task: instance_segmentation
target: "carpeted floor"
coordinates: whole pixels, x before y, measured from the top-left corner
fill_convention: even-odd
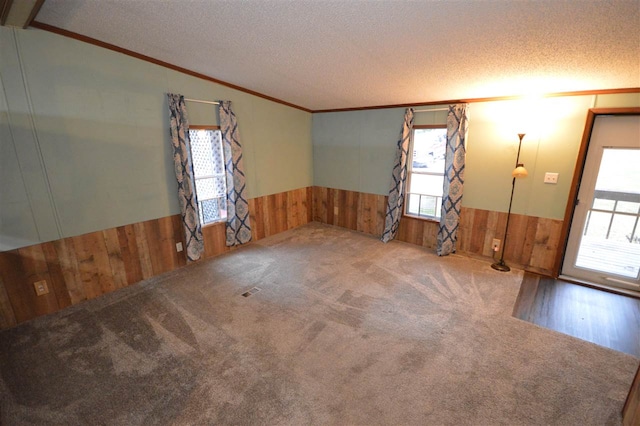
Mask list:
[[[620,412],[638,364],[638,359],[510,317],[522,276],[519,272],[497,273],[487,263],[459,256],[440,258],[421,248],[395,241],[386,245],[367,235],[315,223],[254,243],[232,253],[188,267],[0,333],[1,396],[0,421],[2,425],[43,424],[270,424],[496,425],[539,424],[588,425],[620,424]],[[256,286],[262,290],[246,298],[241,294]]]

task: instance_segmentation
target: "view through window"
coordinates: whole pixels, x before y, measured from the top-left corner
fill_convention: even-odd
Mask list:
[[[430,128],[414,128],[413,144],[411,148],[408,169],[409,174],[405,204],[405,214],[410,215],[435,219],[440,219],[443,190],[446,144],[446,126],[430,126]]]
[[[597,271],[601,271],[626,277],[637,279],[640,273],[640,195],[639,191],[640,173],[640,149],[626,149],[604,148],[591,207],[588,211],[576,262],[576,266]]]
[[[225,220],[227,215],[226,206],[226,182],[221,135],[220,130],[190,128],[189,133],[196,191],[200,217],[200,221],[202,225]]]

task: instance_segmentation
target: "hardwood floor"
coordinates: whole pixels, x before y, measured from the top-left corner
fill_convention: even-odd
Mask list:
[[[514,317],[622,352],[630,354],[640,358],[640,299],[612,293],[537,275],[525,273],[518,297],[513,310]]]

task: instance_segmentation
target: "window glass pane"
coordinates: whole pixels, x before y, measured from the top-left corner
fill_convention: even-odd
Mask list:
[[[420,215],[424,216],[428,216],[435,217],[436,215],[436,203],[437,197],[427,196],[422,196],[420,202]]]
[[[443,182],[444,178],[443,176],[425,175],[413,173],[411,177],[409,192],[412,193],[436,196],[441,197],[443,192]]]
[[[612,211],[614,207],[615,202],[614,200],[602,199],[594,198],[593,204],[593,208],[595,209]]]
[[[442,194],[443,190],[446,144],[446,128],[438,128],[434,129],[415,129],[410,164],[410,182],[407,189],[407,201],[406,213],[421,216],[436,218],[440,216]]]
[[[225,195],[225,186],[224,177],[214,177],[212,178],[200,179],[196,179],[196,189],[198,200],[201,201],[208,199],[221,197]]]
[[[616,211],[619,212],[624,212],[628,213],[637,214],[639,210],[640,206],[640,203],[623,201],[619,201],[616,207]]]
[[[225,173],[224,165],[223,150],[221,138],[221,131],[212,131],[212,137],[211,141],[212,145],[213,161],[213,173],[217,174],[221,174]]]
[[[419,200],[420,196],[416,194],[409,194],[407,200],[406,198],[407,205],[406,212],[409,214],[419,215]]]
[[[195,177],[206,176],[214,174],[215,165],[212,149],[213,131],[201,130],[190,130],[189,132],[192,158],[194,173]]]
[[[443,173],[445,164],[446,136],[446,129],[414,129],[413,154],[411,167],[413,171],[436,173]]]
[[[608,239],[627,243],[632,242],[632,234],[636,220],[636,216],[614,214],[613,219],[609,233]]]
[[[200,211],[202,223],[205,224],[213,222],[222,220],[226,218],[226,203],[225,199],[221,198],[214,198],[216,199],[206,200],[200,202]]]
[[[189,131],[191,152],[195,181],[195,187],[200,209],[200,218],[202,225],[226,219],[226,181],[220,130],[198,130],[194,129]]]
[[[584,236],[606,238],[607,232],[611,218],[611,213],[606,213],[594,211],[590,211],[588,215],[587,221],[585,225]]]
[[[640,182],[640,167],[637,166],[640,164],[640,149],[619,149],[605,148],[603,153],[595,189],[602,191],[608,191],[628,193],[637,193],[637,182]]]

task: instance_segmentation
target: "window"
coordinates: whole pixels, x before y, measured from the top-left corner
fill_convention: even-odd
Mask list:
[[[196,193],[198,201],[200,220],[202,225],[226,220],[226,181],[221,133],[219,129],[213,127],[191,126],[189,132]]]
[[[410,149],[411,155],[408,166],[408,182],[405,200],[405,214],[415,216],[436,219],[440,219],[443,190],[446,144],[446,126],[415,126],[414,131],[413,145]]]

